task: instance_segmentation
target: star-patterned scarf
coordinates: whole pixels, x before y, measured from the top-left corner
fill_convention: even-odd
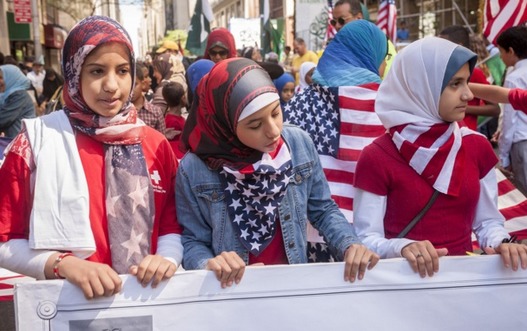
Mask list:
[[[137,119],[137,111],[130,101],[131,95],[119,113],[111,118],[100,116],[90,109],[83,98],[80,77],[82,66],[87,56],[100,45],[111,42],[122,44],[128,49],[130,56],[131,73],[135,73],[135,59],[129,36],[120,24],[110,18],[101,16],[91,16],[78,23],[70,32],[65,42],[63,54],[63,70],[65,81],[63,93],[65,104],[64,110],[70,120],[73,128],[104,144],[105,158],[105,170],[106,206],[110,246],[112,257],[112,267],[120,274],[127,273],[130,266],[139,264],[144,257],[150,253],[150,243],[155,212],[154,207],[154,194],[141,144],[145,136],[143,122]]]
[[[236,170],[225,166],[221,172],[226,181],[227,185],[225,196],[228,211],[235,229],[241,242],[252,254],[257,256],[270,244],[276,232],[276,222],[278,222],[278,207],[284,196],[289,182],[292,175],[291,156],[287,145],[281,140],[278,147],[272,154],[264,153],[261,160],[240,170]]]

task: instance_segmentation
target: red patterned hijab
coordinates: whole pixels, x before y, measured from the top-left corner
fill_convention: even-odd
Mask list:
[[[218,169],[225,165],[237,169],[241,168],[259,161],[262,157],[262,152],[246,146],[236,137],[236,130],[239,116],[248,104],[257,97],[265,93],[278,93],[267,72],[253,61],[245,58],[232,58],[217,63],[206,76],[201,79],[197,89],[197,96],[184,128],[181,141],[184,149],[193,152],[213,169]]]
[[[87,56],[98,46],[106,43],[113,42],[125,45],[129,51],[130,56],[131,72],[135,74],[135,63],[133,49],[128,34],[121,25],[108,17],[100,16],[91,16],[78,23],[70,32],[63,48],[62,68],[65,82],[63,91],[64,105],[65,112],[68,116],[73,127],[97,140],[107,144],[135,144],[141,142],[144,137],[144,125],[141,121],[137,121],[137,112],[131,101],[131,95],[121,111],[116,116],[109,118],[98,115],[90,109],[84,100],[80,83],[80,78],[82,66]],[[134,76],[131,83],[133,88],[135,78]]]

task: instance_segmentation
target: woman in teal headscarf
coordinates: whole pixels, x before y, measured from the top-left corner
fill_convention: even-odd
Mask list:
[[[372,23],[365,20],[356,20],[345,25],[327,47],[319,61],[313,77],[314,84],[307,87],[295,95],[291,101],[283,108],[285,121],[300,126],[310,134],[319,152],[323,168],[329,183],[332,196],[350,223],[353,221],[354,171],[356,163],[362,149],[377,137],[383,134],[385,130],[374,111],[374,102],[381,79],[380,75],[387,52],[387,39],[384,33]],[[308,228],[309,251],[308,255],[311,262],[324,262],[332,260],[323,241],[314,230]]]
[[[0,66],[0,133],[4,133],[6,137],[13,138],[18,134],[21,129],[21,125],[22,119],[35,117],[35,106],[32,99],[27,92],[30,86],[30,81],[21,71],[17,66],[9,64]]]
[[[345,25],[331,42],[325,50],[318,64],[313,77],[314,82],[324,86],[354,86],[373,82],[380,83],[381,81],[379,70],[387,54],[387,39],[384,33],[380,29],[376,29],[374,24],[364,20],[356,20]]]

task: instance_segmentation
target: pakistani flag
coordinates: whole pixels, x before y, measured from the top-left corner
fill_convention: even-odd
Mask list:
[[[272,39],[273,28],[270,19],[269,0],[260,0],[261,15],[262,19],[261,47],[264,55],[272,51],[271,39]]]
[[[188,37],[187,42],[185,48],[191,52],[196,55],[203,55],[205,51],[206,44],[207,38],[210,32],[210,23],[213,19],[213,13],[210,5],[208,0],[197,0],[196,3],[194,13],[191,19],[190,25],[188,31]]]
[[[261,47],[264,55],[272,51],[280,55],[280,47],[282,35],[281,31],[276,30],[271,22],[270,15],[270,11],[269,0],[260,0],[260,4],[262,21]]]

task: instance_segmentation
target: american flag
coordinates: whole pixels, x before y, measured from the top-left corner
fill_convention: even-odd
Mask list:
[[[378,11],[377,21],[377,25],[381,30],[385,32],[389,39],[394,43],[396,42],[397,32],[397,23],[396,25],[397,12],[395,4],[395,0],[381,0]]]
[[[527,239],[527,198],[504,176],[502,172],[497,169],[496,170],[498,185],[498,208],[506,220],[505,227],[511,235],[516,235],[518,239]]]
[[[285,189],[292,176],[291,157],[287,147],[282,141],[277,149],[276,155],[265,153],[260,161],[244,168],[239,171],[224,167],[221,173],[225,178],[228,185],[225,191],[225,199],[228,211],[233,221],[233,225],[239,235],[241,243],[254,255],[258,256],[272,241],[276,232],[276,218],[278,214],[276,211],[285,193]]]
[[[333,18],[332,9],[333,11],[333,2],[332,0],[328,0],[328,18],[326,34],[326,41],[328,41],[334,38],[337,32],[336,28],[333,26],[330,23]]]
[[[484,22],[483,33],[491,43],[496,44],[496,40],[502,31],[527,21],[527,1],[523,0],[485,0],[484,14],[483,16]]]
[[[336,87],[324,87],[317,85],[312,85],[295,96],[284,108],[284,117],[285,121],[299,126],[310,134],[320,155],[321,163],[328,181],[333,198],[350,223],[353,219],[354,173],[356,164],[361,151],[376,138],[384,133],[385,129],[373,109],[374,102],[378,87],[377,82],[360,86]]]

